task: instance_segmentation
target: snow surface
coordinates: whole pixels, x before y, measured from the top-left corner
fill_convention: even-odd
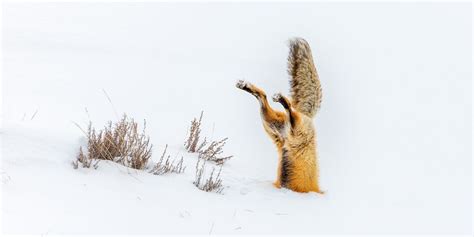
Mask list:
[[[2,142],[2,233],[15,234],[269,234],[468,234],[471,230],[471,156],[471,8],[469,3],[400,3],[388,4],[366,3],[262,3],[258,4],[228,3],[66,3],[18,4],[8,3],[3,6],[3,106],[1,138]],[[237,80],[244,79],[264,88],[270,96],[277,92],[288,93],[288,77],[286,73],[287,38],[301,36],[307,39],[312,47],[323,88],[323,105],[314,123],[317,127],[322,187],[326,195],[295,193],[286,189],[276,190],[271,184],[276,175],[277,155],[274,146],[263,132],[256,99],[234,87]],[[85,125],[90,118],[98,128],[124,111],[138,121],[147,120],[147,130],[154,145],[153,159],[157,160],[167,143],[172,156],[184,156],[187,167],[185,173],[156,176],[140,171],[134,171],[113,163],[101,162],[98,170],[72,168],[71,163],[85,138],[73,122]],[[222,195],[199,191],[193,185],[196,156],[183,151],[183,144],[190,120],[201,112],[205,110],[203,134],[214,139],[229,137],[225,153],[236,156],[224,165],[222,176],[226,187]],[[110,96],[113,106],[108,102],[103,90]]]

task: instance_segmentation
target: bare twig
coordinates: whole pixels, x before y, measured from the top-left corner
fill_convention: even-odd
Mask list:
[[[87,136],[88,134],[77,122],[71,121],[74,125],[78,127],[84,134],[85,135]]]
[[[88,110],[86,106],[85,108],[85,112],[89,120],[90,122],[91,120],[91,118]]]
[[[92,168],[96,169],[98,168],[98,164],[100,160],[97,159],[95,160],[88,156],[84,155],[82,148],[81,146],[80,149],[80,150],[78,155],[75,161],[72,162],[73,168],[76,169],[79,167],[79,164],[82,164],[82,167],[85,168]]]
[[[190,152],[195,152],[198,150],[197,148],[200,136],[201,128],[201,123],[203,115],[203,111],[202,110],[199,119],[195,118],[191,121],[191,128],[190,126],[188,137],[184,144],[186,149]],[[201,144],[200,146],[205,146]],[[206,141],[202,142],[205,143],[205,142]]]
[[[212,222],[211,229],[210,227],[209,235],[212,233],[215,222]]]
[[[167,173],[183,173],[186,167],[183,167],[183,157],[179,160],[177,164],[175,164],[175,161],[170,161],[170,155],[168,155],[166,159],[163,158],[165,158],[168,145],[166,145],[163,153],[159,161],[155,165],[149,173],[151,173],[155,175],[161,175]]]
[[[214,141],[205,149],[199,153],[199,157],[206,160],[215,162],[218,164],[222,164],[227,160],[233,157],[234,156],[220,156],[223,152],[223,148],[228,138],[225,138],[219,141]]]
[[[196,164],[196,168],[195,181],[192,183],[199,189],[208,192],[212,192],[221,193],[223,190],[222,180],[220,176],[222,170],[222,166],[221,164],[218,172],[216,177],[214,174],[215,170],[214,166],[209,176],[204,182],[203,178],[205,169],[206,160],[202,159],[198,159],[197,163]]]
[[[115,115],[116,115],[117,119],[119,118],[117,111],[115,108],[114,104],[113,104],[111,99],[110,98],[108,94],[105,90],[106,89],[102,89],[103,93],[104,93],[108,100],[111,105]]]
[[[36,115],[38,111],[38,109],[37,109],[32,116],[30,120],[33,120]]]
[[[218,164],[222,164],[234,156],[222,156],[224,146],[229,138],[225,138],[219,141],[212,141],[209,145],[206,136],[201,143],[199,143],[202,123],[203,111],[202,111],[199,119],[195,118],[191,121],[191,126],[188,133],[188,137],[185,142],[184,146],[188,152],[195,152],[199,153],[199,157],[206,160],[215,162]],[[213,123],[212,133],[213,135],[215,126]]]

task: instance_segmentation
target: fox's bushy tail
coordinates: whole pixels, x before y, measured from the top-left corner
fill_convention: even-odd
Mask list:
[[[289,40],[289,46],[290,50],[288,58],[288,72],[291,78],[290,83],[291,88],[290,91],[292,99],[292,105],[300,112],[310,117],[313,117],[319,109],[322,101],[322,90],[317,71],[314,64],[310,47],[306,40],[299,38],[294,38]]]

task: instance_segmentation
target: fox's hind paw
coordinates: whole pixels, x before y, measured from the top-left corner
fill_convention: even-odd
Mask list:
[[[280,103],[286,110],[290,110],[291,105],[289,100],[284,96],[280,93],[275,93],[272,98],[274,102]]]
[[[236,87],[240,89],[244,89],[248,87],[248,82],[247,82],[243,80],[239,80],[236,84]]]
[[[281,93],[277,93],[273,95],[272,98],[274,102],[279,102],[281,101],[283,97]]]

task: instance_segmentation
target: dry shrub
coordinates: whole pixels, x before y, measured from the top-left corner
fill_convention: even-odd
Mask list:
[[[220,156],[223,152],[223,148],[228,138],[225,138],[219,141],[214,141],[205,149],[199,152],[199,157],[206,160],[215,162],[218,164],[222,164],[227,160],[233,157],[234,156],[223,156],[225,157]]]
[[[138,124],[133,119],[129,118],[124,114],[121,120],[113,124],[110,120],[103,130],[97,131],[92,127],[92,123],[89,123],[88,129],[86,134],[87,138],[87,154],[84,154],[81,147],[80,153],[78,159],[85,161],[92,159],[106,160],[110,160],[131,168],[138,169],[145,169],[151,154],[152,144],[149,143],[149,137],[145,135],[146,122],[144,122],[144,126],[141,132],[138,129]]]
[[[95,160],[91,158],[88,156],[84,155],[82,148],[81,146],[80,149],[80,150],[78,155],[75,161],[72,162],[73,168],[76,169],[80,166],[78,165],[81,164],[82,166],[82,168],[89,168],[94,167],[92,168],[96,169],[98,168],[98,164],[100,160]]]
[[[185,148],[190,152],[196,152],[200,149],[197,147],[199,140],[200,136],[201,128],[200,128],[203,115],[203,111],[201,111],[201,114],[198,121],[195,117],[191,122],[191,126],[189,130],[189,133],[188,138],[185,142]],[[205,142],[205,140],[201,145],[203,145],[199,147],[203,148],[202,147]]]
[[[224,188],[222,184],[222,180],[220,176],[222,170],[222,166],[221,164],[218,172],[216,176],[213,176],[216,170],[214,166],[213,169],[208,178],[204,180],[204,177],[203,179],[205,168],[206,160],[202,159],[198,159],[198,161],[196,164],[196,170],[195,181],[192,183],[199,189],[208,192],[213,192],[220,193],[222,192]]]
[[[179,160],[177,164],[175,164],[175,161],[170,161],[170,155],[167,156],[166,160],[164,160],[166,153],[168,145],[167,144],[162,155],[160,159],[150,171],[149,173],[151,173],[155,175],[161,175],[167,173],[183,173],[186,167],[183,167],[183,157]]]
[[[209,161],[216,162],[218,164],[222,164],[234,156],[220,156],[223,152],[223,148],[229,138],[225,138],[219,141],[213,141],[206,147],[208,143],[206,137],[199,145],[199,143],[203,113],[202,110],[199,120],[195,118],[191,121],[191,125],[188,136],[187,140],[185,142],[185,147],[188,152],[196,153],[195,152],[199,153],[199,158]]]

